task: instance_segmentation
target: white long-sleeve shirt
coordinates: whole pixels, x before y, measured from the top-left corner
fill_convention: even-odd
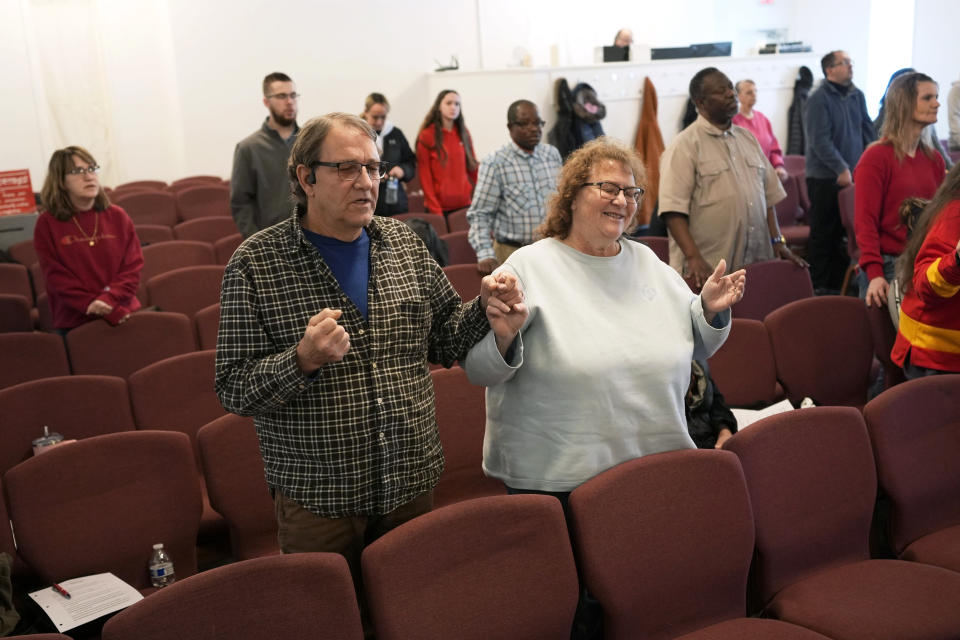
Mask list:
[[[614,257],[590,257],[550,237],[516,251],[501,268],[514,273],[524,287],[529,314],[508,363],[499,355],[492,332],[470,350],[464,366],[472,383],[488,386],[483,468],[487,475],[502,479],[510,488],[568,492],[602,471],[628,460],[653,453],[695,447],[685,427],[684,398],[689,381],[692,357],[706,358],[720,348],[730,329],[729,310],[717,315],[712,327],[704,318],[701,302],[679,275],[643,244],[621,239],[622,250]]]

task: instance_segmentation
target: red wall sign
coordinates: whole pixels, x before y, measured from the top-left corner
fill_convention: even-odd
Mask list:
[[[32,213],[37,210],[28,169],[0,172],[0,215],[10,215]]]

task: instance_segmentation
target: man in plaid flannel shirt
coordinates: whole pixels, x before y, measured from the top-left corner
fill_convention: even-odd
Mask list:
[[[274,498],[283,552],[328,551],[344,553],[358,581],[360,551],[376,537],[431,508],[433,489],[443,468],[443,456],[434,416],[434,393],[427,360],[450,367],[490,330],[526,314],[522,291],[513,276],[485,277],[481,296],[464,304],[418,237],[402,222],[373,215],[380,181],[387,169],[379,160],[373,131],[363,120],[348,114],[332,114],[311,120],[300,131],[287,166],[297,210],[292,217],[252,236],[239,247],[227,266],[222,287],[215,388],[225,409],[254,417],[268,485]]]

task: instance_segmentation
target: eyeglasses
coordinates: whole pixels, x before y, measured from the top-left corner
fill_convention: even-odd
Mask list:
[[[335,167],[338,172],[338,176],[341,180],[350,181],[356,180],[360,176],[361,168],[365,168],[371,180],[379,180],[385,177],[391,165],[389,162],[373,162],[364,164],[353,161],[339,162],[328,162],[316,161],[310,165],[311,170],[318,166],[331,167]]]
[[[645,191],[643,188],[634,186],[621,187],[615,183],[605,181],[590,183],[585,183],[580,187],[591,186],[597,186],[603,196],[611,200],[615,199],[622,190],[626,199],[632,199],[635,203],[639,203]]]
[[[839,59],[832,64],[831,67],[842,66],[852,66],[853,62],[850,58],[842,58],[844,59]]]
[[[282,93],[272,94],[265,97],[269,98],[273,98],[277,99],[281,101],[287,101],[288,99],[296,101],[297,99],[303,95],[296,92],[291,93]]]
[[[542,128],[546,123],[542,120],[535,120],[533,121],[519,122],[515,121],[510,124],[517,127],[524,128],[534,126],[538,128]]]
[[[101,168],[97,165],[92,165],[88,167],[75,167],[66,171],[67,175],[81,175],[89,174],[94,175],[99,173]]]

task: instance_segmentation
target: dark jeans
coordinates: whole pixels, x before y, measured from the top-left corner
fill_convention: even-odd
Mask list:
[[[809,213],[810,225],[810,233],[807,258],[810,264],[810,275],[815,289],[840,289],[844,275],[850,261],[845,244],[845,233],[839,209],[838,194],[840,188],[834,179],[820,179],[807,177],[806,180],[811,208]]]

